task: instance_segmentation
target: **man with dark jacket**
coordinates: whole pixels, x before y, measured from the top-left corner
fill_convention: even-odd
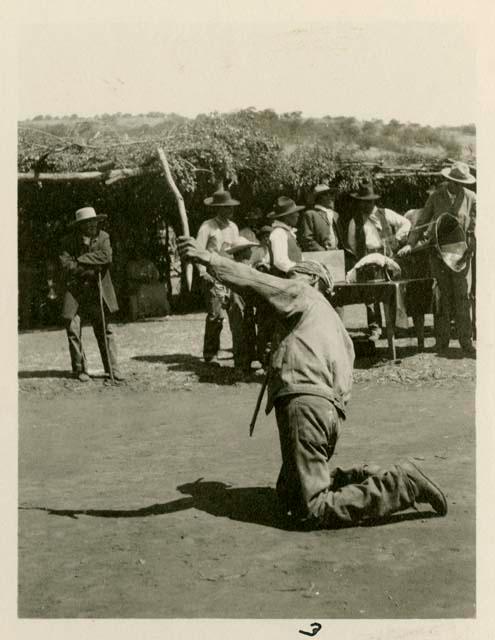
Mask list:
[[[442,491],[411,462],[407,461],[382,469],[375,465],[362,465],[345,470],[338,468],[330,473],[329,466],[346,413],[351,391],[354,354],[352,342],[339,318],[325,296],[331,292],[332,282],[324,266],[310,261],[297,264],[285,278],[275,277],[201,249],[194,239],[181,237],[178,245],[182,258],[203,265],[211,275],[242,296],[248,294],[263,301],[272,309],[274,327],[269,372],[267,414],[275,407],[282,454],[282,465],[277,484],[277,491],[283,509],[296,523],[315,528],[357,523],[363,519],[383,517],[414,506],[416,502],[428,503],[441,515],[447,514],[447,503]]]
[[[116,347],[112,325],[106,321],[104,328],[101,308],[99,287],[101,282],[101,292],[104,304],[110,313],[117,311],[118,307],[109,269],[112,259],[112,252],[109,235],[98,228],[98,221],[107,216],[97,215],[93,207],[85,207],[76,211],[75,220],[71,223],[72,233],[63,239],[60,255],[60,260],[64,274],[65,290],[62,315],[65,320],[73,374],[82,382],[89,381],[87,360],[82,346],[82,324],[85,319],[92,325],[106,374],[110,374],[110,367],[115,380],[120,381],[124,379],[118,367]]]
[[[313,209],[309,209],[301,214],[299,222],[299,243],[303,251],[324,251],[344,248],[343,233],[339,219],[338,213],[333,209],[334,205],[333,193],[331,188],[325,184],[320,184],[315,187],[314,191],[315,203]]]

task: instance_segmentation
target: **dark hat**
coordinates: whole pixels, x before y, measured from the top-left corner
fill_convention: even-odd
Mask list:
[[[272,219],[281,217],[292,214],[304,209],[306,207],[298,205],[291,199],[285,196],[282,196],[277,199],[273,206],[274,210],[267,215],[267,219]]]
[[[208,206],[215,207],[232,206],[236,206],[240,204],[238,200],[232,199],[229,191],[219,190],[214,192],[212,196],[208,197],[204,200],[204,204]]]
[[[359,185],[357,192],[350,194],[352,198],[359,200],[369,201],[370,200],[376,200],[380,198],[380,195],[376,194],[374,191],[372,182],[364,182]]]

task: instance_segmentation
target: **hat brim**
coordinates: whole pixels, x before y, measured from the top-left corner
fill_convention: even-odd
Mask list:
[[[97,214],[96,216],[87,218],[86,219],[78,220],[71,221],[67,226],[72,227],[81,224],[81,223],[93,220],[96,221],[107,219],[107,215],[105,214]]]
[[[350,194],[353,199],[365,201],[372,201],[380,199],[381,196],[377,194],[372,194],[365,196],[360,196],[356,193],[352,193]]]
[[[461,179],[455,178],[450,175],[449,176],[450,171],[450,167],[448,167],[441,170],[441,174],[446,178],[451,181],[462,184],[473,184],[477,181],[475,177],[471,175],[467,178],[465,179]]]
[[[273,219],[287,216],[305,209],[305,206],[299,205],[286,212],[282,213],[278,213],[274,211],[270,212],[266,217],[268,219]]]
[[[219,203],[214,203],[214,199],[213,197],[209,197],[204,200],[204,204],[207,206],[212,207],[218,207],[237,206],[241,203],[235,199],[231,199],[225,202]]]
[[[226,250],[226,253],[232,254],[232,255],[246,249],[257,247],[261,246],[260,245],[259,243],[253,243],[249,243],[232,247]]]

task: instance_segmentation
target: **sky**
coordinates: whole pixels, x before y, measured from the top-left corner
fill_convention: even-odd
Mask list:
[[[23,119],[40,114],[63,115],[75,113],[84,116],[113,112],[145,113],[151,111],[173,112],[188,116],[214,111],[229,111],[246,107],[271,108],[278,112],[302,111],[304,116],[352,116],[362,119],[376,118],[435,125],[456,125],[474,122],[476,108],[475,39],[469,24],[449,22],[333,22],[326,20],[288,24],[245,22],[183,22],[175,25],[162,20],[155,23],[65,23],[24,25],[18,39],[18,118]]]

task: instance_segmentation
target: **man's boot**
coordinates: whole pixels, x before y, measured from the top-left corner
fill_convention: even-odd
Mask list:
[[[448,510],[446,498],[438,486],[434,483],[410,460],[400,462],[397,466],[401,468],[406,474],[413,486],[415,497],[415,502],[420,503],[428,503],[440,515],[445,516]]]

